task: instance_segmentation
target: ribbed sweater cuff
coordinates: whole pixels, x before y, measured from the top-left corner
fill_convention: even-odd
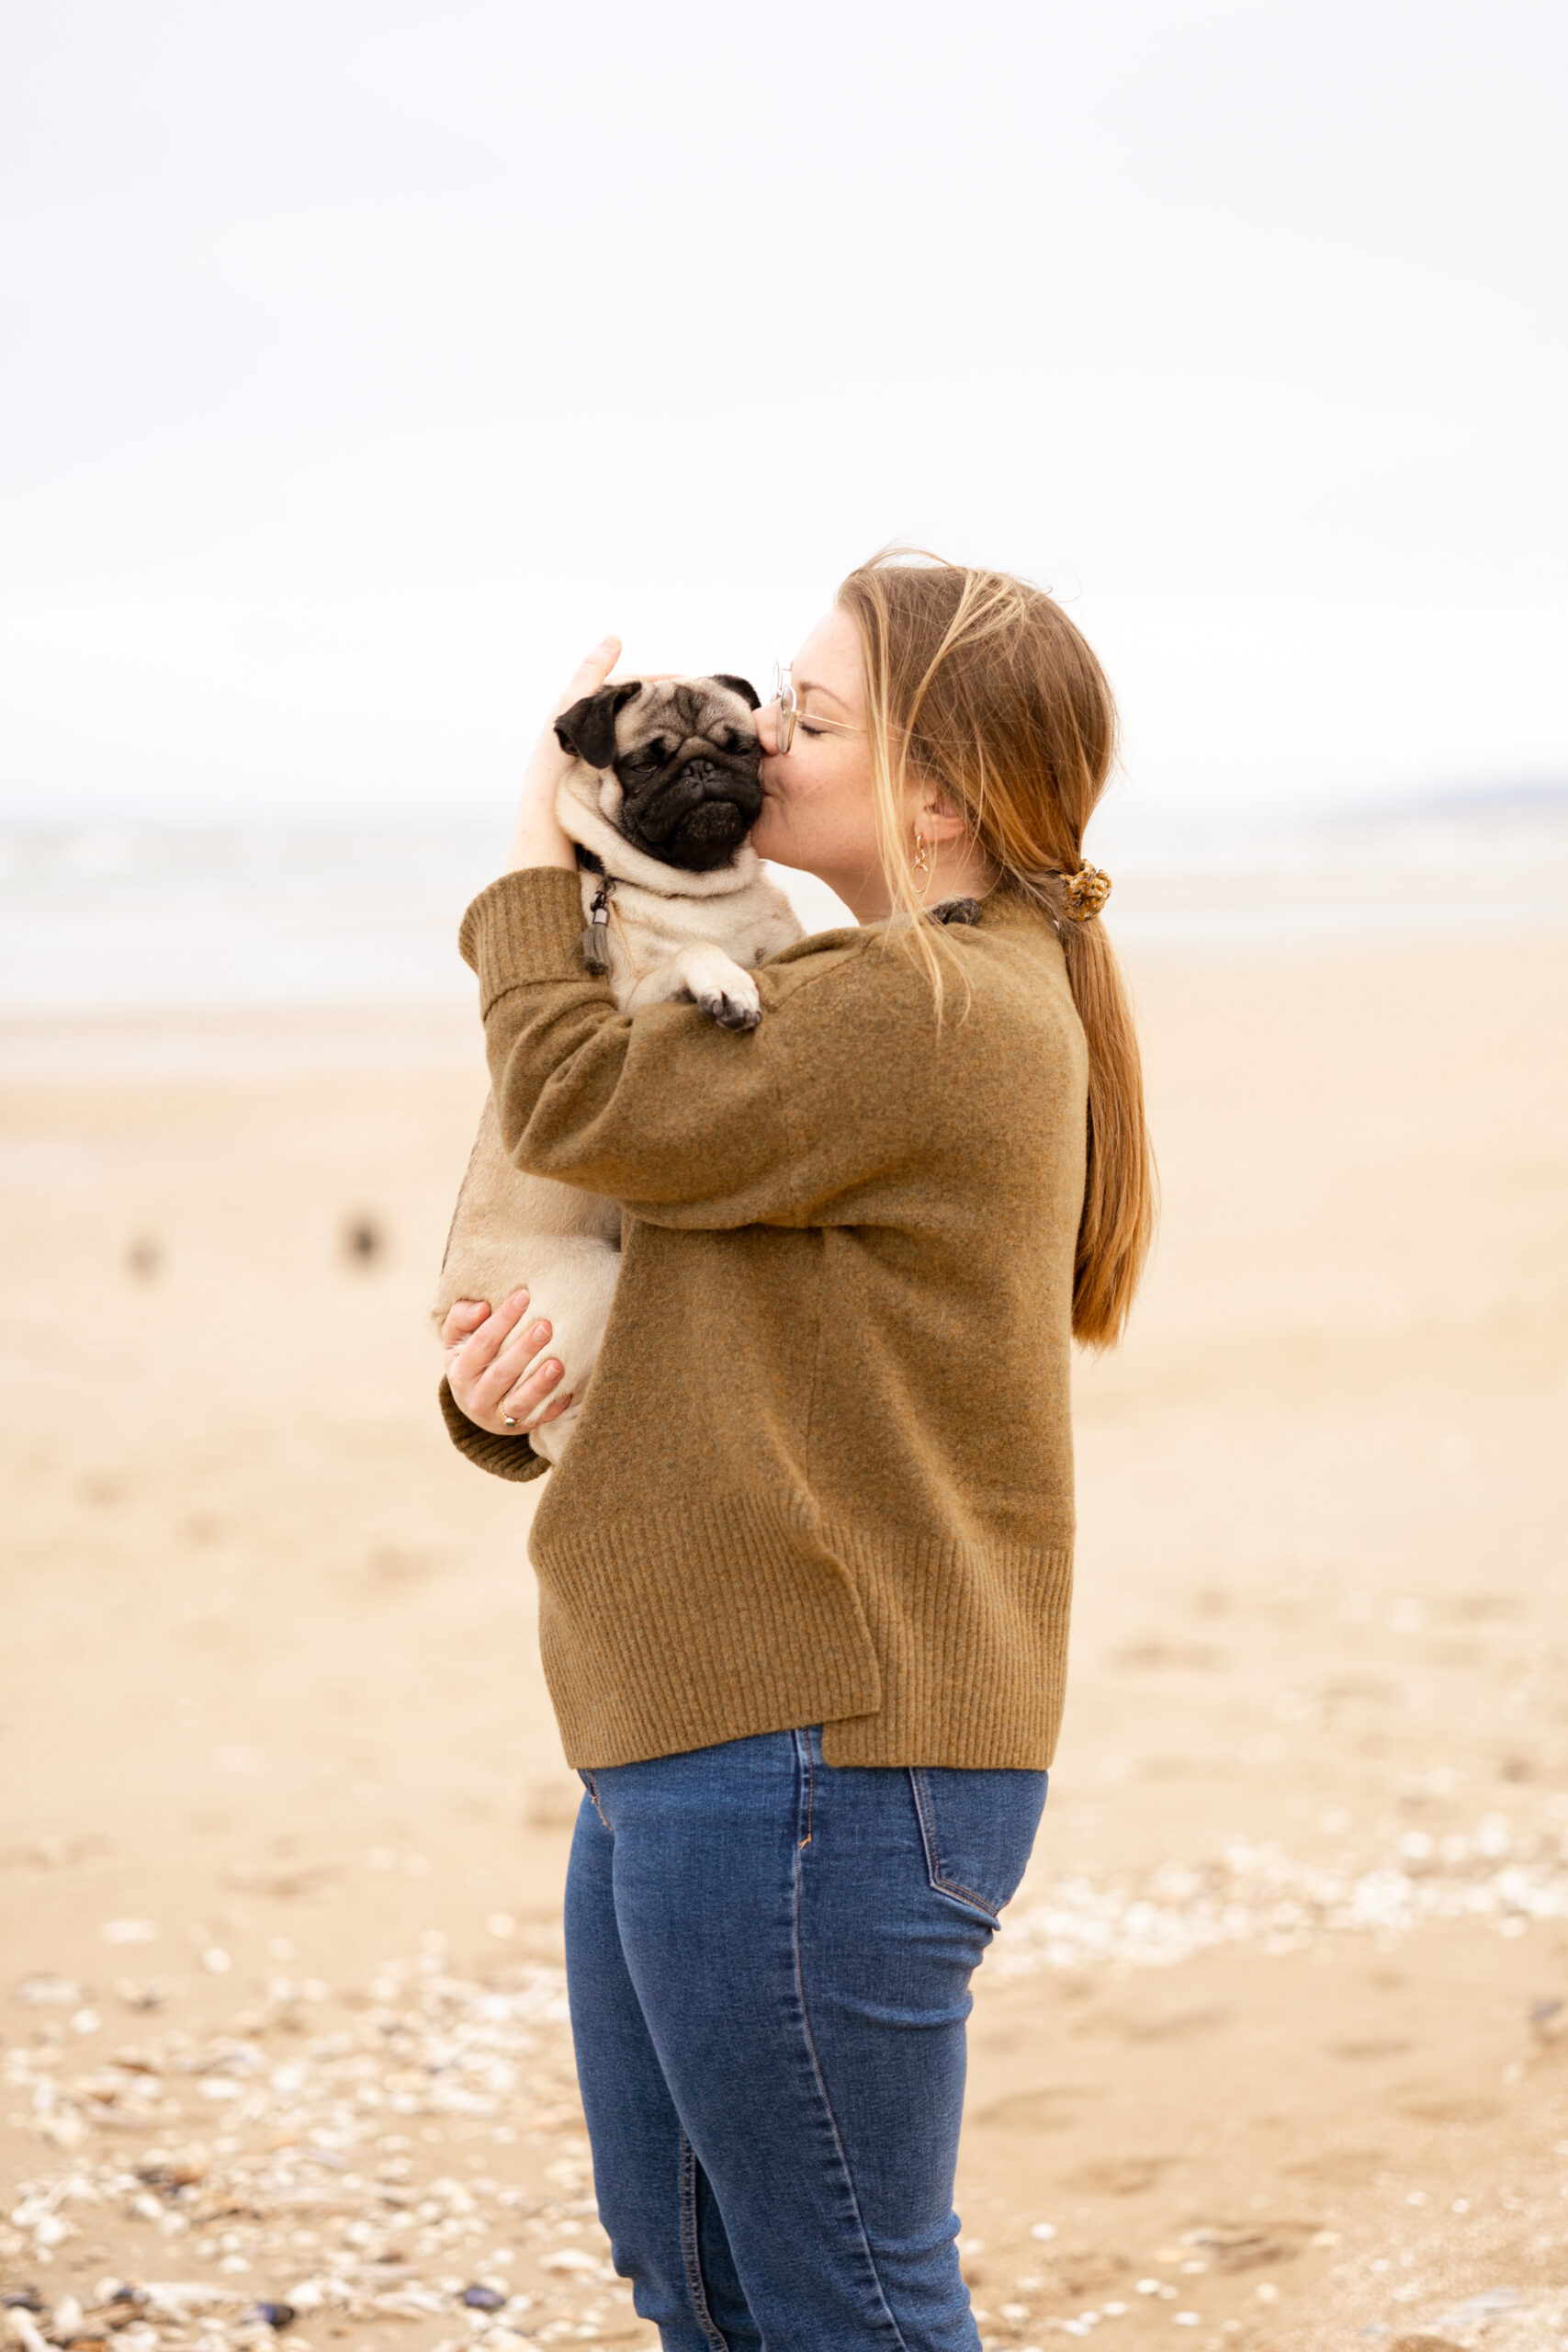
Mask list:
[[[579,874],[547,866],[509,872],[480,893],[466,910],[459,934],[460,954],[479,976],[481,1015],[508,989],[535,981],[586,980],[579,950],[584,926]]]
[[[448,1434],[459,1452],[479,1467],[511,1481],[525,1481],[541,1476],[550,1465],[547,1459],[533,1451],[526,1433],[510,1438],[482,1430],[465,1415],[453,1396],[447,1382],[443,1378],[439,1393],[440,1407]]]

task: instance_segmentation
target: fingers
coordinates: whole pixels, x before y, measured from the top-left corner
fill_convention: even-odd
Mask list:
[[[536,1360],[553,1334],[549,1321],[541,1320],[518,1326],[512,1339],[502,1348],[488,1369],[480,1373],[473,1384],[474,1395],[497,1410],[525,1374],[539,1370]],[[554,1377],[559,1378],[562,1367],[557,1363]],[[512,1413],[515,1408],[508,1402],[504,1409]]]
[[[553,1394],[562,1378],[563,1367],[558,1359],[547,1358],[514,1384],[500,1402],[497,1412],[504,1426],[509,1417],[520,1430],[525,1432],[559,1416],[572,1402],[570,1395],[559,1396]]]
[[[443,1347],[450,1350],[461,1345],[489,1316],[491,1311],[488,1302],[463,1300],[455,1303],[449,1309],[443,1323],[440,1335]]]
[[[455,1341],[448,1341],[448,1376],[470,1382],[491,1366],[499,1351],[526,1311],[530,1294],[522,1288],[504,1299],[493,1312],[486,1308],[483,1319],[464,1338],[460,1333]],[[462,1301],[447,1318],[448,1324],[471,1303]]]
[[[510,1418],[520,1426],[526,1413],[539,1404],[562,1376],[563,1367],[557,1359],[543,1364],[537,1361],[553,1334],[548,1320],[519,1320],[485,1366],[467,1371],[460,1400],[466,1412],[493,1427]],[[521,1384],[527,1385],[526,1402],[521,1408],[514,1398]]]
[[[565,1413],[574,1403],[574,1396],[570,1393],[562,1396],[551,1400],[546,1408],[530,1419],[526,1425],[529,1430],[534,1430],[556,1419]]]
[[[615,666],[621,650],[621,639],[610,633],[581,662],[565,688],[552,715],[558,717],[578,701],[597,691]]]
[[[554,1356],[537,1360],[552,1336],[552,1325],[546,1319],[525,1320],[530,1294],[519,1289],[492,1312],[484,1302],[457,1302],[444,1321],[442,1337],[447,1351],[447,1382],[464,1414],[479,1426],[500,1434],[524,1433],[560,1416],[573,1402],[572,1395],[553,1395],[564,1374],[563,1363]]]

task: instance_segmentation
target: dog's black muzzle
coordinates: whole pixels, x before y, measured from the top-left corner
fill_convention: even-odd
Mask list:
[[[760,815],[763,798],[755,753],[746,760],[694,755],[638,788],[638,780],[621,777],[626,794],[618,820],[626,840],[661,862],[687,871],[708,871],[729,861]]]

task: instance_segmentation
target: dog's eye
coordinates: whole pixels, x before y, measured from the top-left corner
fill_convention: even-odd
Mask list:
[[[661,739],[655,739],[629,755],[626,763],[631,767],[651,770],[662,764],[668,755],[667,747]]]
[[[747,749],[752,739],[734,729],[724,730],[718,740],[720,749],[731,753],[738,753]]]

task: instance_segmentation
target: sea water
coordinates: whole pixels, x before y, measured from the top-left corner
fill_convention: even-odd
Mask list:
[[[443,827],[197,829],[85,826],[0,831],[0,1019],[323,1008],[461,1008],[474,1004],[474,982],[455,944],[463,907],[504,866],[505,830],[466,823]],[[1568,793],[1541,792],[1264,826],[1210,817],[1161,830],[1112,809],[1098,824],[1089,850],[1114,876],[1108,927],[1128,955],[1240,953],[1568,925]],[[776,869],[810,930],[848,920],[824,886]]]

